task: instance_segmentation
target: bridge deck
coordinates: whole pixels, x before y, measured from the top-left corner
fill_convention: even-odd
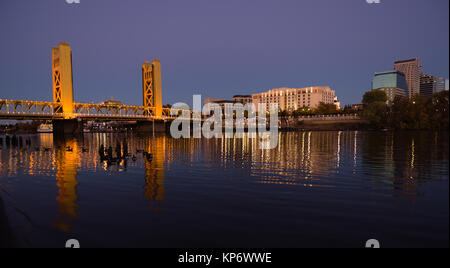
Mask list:
[[[170,116],[170,109],[163,108],[163,115],[160,117],[154,116],[155,112],[155,107],[135,106],[111,104],[100,104],[74,103],[74,113],[67,114],[62,112],[61,106],[59,103],[35,101],[9,100],[0,100],[0,119],[27,120],[47,120],[70,119],[74,119],[79,118],[85,120],[102,120],[109,121],[113,120],[118,121],[142,121],[165,120],[173,120],[174,116]]]

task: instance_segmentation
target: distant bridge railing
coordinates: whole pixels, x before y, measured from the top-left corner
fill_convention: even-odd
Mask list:
[[[359,120],[361,119],[358,114],[332,114],[330,115],[314,115],[302,116],[298,117],[298,120],[308,121],[312,121],[325,120],[323,121],[330,120]]]

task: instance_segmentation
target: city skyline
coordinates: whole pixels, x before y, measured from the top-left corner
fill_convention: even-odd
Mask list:
[[[64,1],[53,0],[48,2],[24,1],[5,1],[0,4],[0,25],[2,36],[0,56],[3,62],[0,72],[0,86],[3,98],[51,100],[51,68],[48,58],[51,52],[50,47],[62,40],[70,43],[73,50],[74,86],[76,101],[101,102],[112,97],[127,104],[141,104],[141,67],[144,62],[158,57],[162,63],[163,104],[178,102],[191,103],[193,94],[201,94],[205,97],[227,98],[237,94],[253,94],[270,89],[282,87],[299,88],[314,85],[328,85],[335,90],[343,104],[359,103],[364,92],[369,91],[372,78],[375,71],[392,69],[392,62],[418,57],[426,72],[441,77],[448,77],[448,1],[408,1],[408,12],[403,12],[406,1],[384,2],[378,5],[369,5],[364,1],[318,1],[286,2],[260,1],[255,6],[248,2],[238,7],[238,1],[221,2],[219,6],[209,4],[205,1],[158,3],[137,2],[134,6],[121,1],[83,2],[77,5],[69,5]],[[424,28],[443,37],[441,42],[413,42]],[[417,21],[419,14],[436,14]],[[322,11],[322,5],[328,5],[328,10]],[[102,11],[102,20],[95,15]],[[397,27],[390,27],[395,20]]]

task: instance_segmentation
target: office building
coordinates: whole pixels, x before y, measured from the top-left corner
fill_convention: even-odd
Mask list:
[[[426,74],[421,74],[420,83],[420,95],[423,96],[431,98],[434,92],[435,82],[436,77]]]
[[[421,71],[420,73],[421,67],[418,58],[408,60],[400,61],[396,61],[394,64],[394,70],[402,72],[405,76],[405,77],[407,84],[408,94],[410,98],[415,95],[419,95],[420,93],[420,79]]]
[[[404,74],[399,71],[388,71],[386,72],[382,72],[376,73],[372,82],[372,90],[380,90],[385,91],[389,102],[392,102],[396,96],[401,96],[408,97],[408,88],[407,81]]]
[[[436,93],[447,90],[448,92],[449,88],[449,79],[444,78],[440,77],[435,77],[434,85],[433,89],[433,93]]]
[[[429,97],[431,98],[433,94],[446,90],[448,90],[448,79],[427,74],[423,74],[421,75],[420,84],[420,95],[424,96]]]

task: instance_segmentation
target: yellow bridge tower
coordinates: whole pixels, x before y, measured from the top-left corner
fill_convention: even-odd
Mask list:
[[[161,64],[159,59],[153,60],[151,66],[149,62],[145,62],[142,67],[143,96],[143,103],[144,107],[154,107],[154,116],[158,117],[162,117],[162,96],[161,73]]]
[[[91,120],[120,121],[134,121],[138,122],[138,128],[143,132],[158,132],[165,131],[165,124],[166,120],[173,120],[177,117],[170,114],[170,108],[162,108],[162,91],[161,64],[158,59],[154,59],[151,63],[145,62],[142,66],[142,75],[143,105],[138,106],[107,102],[99,103],[78,103],[74,101],[72,56],[72,49],[68,43],[61,42],[58,46],[53,47],[51,51],[52,79],[52,93],[53,101],[49,102],[41,101],[5,100],[0,98],[0,119],[23,120],[52,120],[54,133],[69,134],[76,134],[82,132],[84,122]],[[152,123],[150,129],[147,123]]]
[[[72,58],[72,53],[70,45],[66,43],[61,42],[59,46],[52,48],[52,69],[53,91],[53,99],[54,103],[61,104],[54,108],[54,113],[63,113],[68,115],[63,117],[68,119],[71,118],[69,114],[73,114],[73,105],[74,101],[73,90]]]

